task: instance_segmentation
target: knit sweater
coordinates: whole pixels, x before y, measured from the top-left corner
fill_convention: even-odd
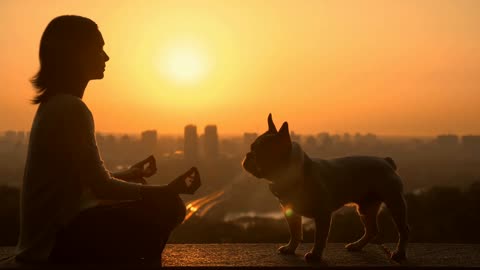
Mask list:
[[[39,105],[32,125],[21,193],[21,218],[20,235],[16,253],[17,260],[34,262],[47,260],[55,243],[56,233],[83,210],[96,206],[99,200],[134,200],[140,198],[140,185],[127,182],[114,178],[104,166],[96,144],[94,122],[91,112],[81,99],[72,95],[64,94],[57,94]]]

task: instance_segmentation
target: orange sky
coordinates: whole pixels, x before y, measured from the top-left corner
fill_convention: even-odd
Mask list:
[[[106,42],[105,49],[110,57],[103,81],[91,81],[83,98],[94,114],[97,131],[138,133],[142,130],[154,128],[160,133],[182,133],[185,124],[195,123],[201,131],[206,124],[217,124],[221,135],[248,132],[263,132],[266,128],[266,117],[270,111],[278,123],[289,121],[291,129],[298,133],[337,132],[372,132],[383,135],[432,135],[440,133],[480,133],[480,1],[446,0],[349,1],[345,0],[263,1],[209,1],[203,0],[181,1],[35,1],[0,0],[0,83],[0,131],[10,129],[29,130],[36,107],[29,104],[33,91],[29,81],[38,67],[38,47],[41,34],[50,20],[58,15],[75,14],[88,17],[97,22]],[[201,59],[202,76],[187,83],[178,81],[162,70],[177,48],[186,48]]]

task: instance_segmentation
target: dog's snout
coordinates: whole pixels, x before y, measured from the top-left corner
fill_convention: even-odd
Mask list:
[[[251,152],[248,152],[245,157],[242,163],[245,166],[250,163],[252,162],[253,156]]]
[[[251,159],[255,159],[257,155],[256,156],[255,152],[251,151],[247,153],[247,158]]]
[[[255,171],[255,156],[252,152],[248,152],[245,157],[242,163],[243,166],[247,171],[252,172],[254,169]]]

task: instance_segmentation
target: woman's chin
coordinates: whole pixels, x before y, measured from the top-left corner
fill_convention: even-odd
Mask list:
[[[92,79],[93,80],[97,80],[102,79],[104,78],[104,74],[103,71],[99,73],[94,75]]]

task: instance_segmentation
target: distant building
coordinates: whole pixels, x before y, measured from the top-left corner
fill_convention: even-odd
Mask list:
[[[204,144],[205,156],[207,159],[214,160],[218,158],[219,152],[219,142],[217,130],[217,126],[215,125],[209,125],[205,127],[204,134]]]
[[[128,145],[132,143],[132,140],[129,135],[125,134],[126,135],[122,135],[120,138],[120,143],[124,145]]]
[[[333,143],[333,144],[337,144],[341,142],[342,136],[341,136],[338,134],[333,134],[332,136],[331,134],[331,139]]]
[[[142,147],[149,151],[151,151],[156,148],[157,142],[157,131],[155,130],[146,130],[141,133],[141,143]]]
[[[462,137],[462,144],[465,148],[469,149],[476,150],[480,149],[480,135],[466,135]]]
[[[363,146],[372,146],[378,143],[379,143],[379,141],[376,135],[372,133],[368,133],[364,135],[361,134],[357,132],[354,136],[355,144]]]
[[[253,143],[258,136],[258,134],[256,133],[251,133],[245,132],[243,136],[243,144],[248,147]]]
[[[310,135],[307,135],[304,142],[304,146],[305,150],[310,151],[315,150],[315,149],[317,146],[317,142],[314,136]]]
[[[116,137],[112,134],[110,134],[105,136],[105,144],[110,145],[108,146],[113,146],[115,145],[117,141]]]
[[[332,139],[329,133],[327,132],[322,132],[317,134],[317,142],[320,146],[324,147],[328,147],[332,145],[333,143]]]
[[[26,136],[24,131],[18,131],[17,134],[17,142],[22,144],[26,143]]]
[[[178,143],[178,139],[176,137],[172,136],[162,135],[164,136],[159,136],[157,142],[157,152],[163,155],[164,154],[169,154],[173,153],[180,148],[184,144],[183,139],[183,137],[181,143]]]
[[[17,142],[16,141],[16,132],[12,130],[7,130],[9,131],[6,131],[4,136],[6,141],[6,142],[11,143]]]
[[[186,125],[184,129],[184,156],[186,160],[190,161],[194,161],[198,160],[198,140],[197,127],[194,125]]]
[[[360,143],[362,139],[362,135],[358,132],[356,132],[353,138],[354,138],[355,143]]]
[[[368,144],[374,144],[378,142],[378,139],[376,135],[372,133],[367,133],[364,137],[365,142]]]
[[[435,140],[437,144],[441,146],[445,146],[449,147],[458,145],[459,143],[459,137],[456,135],[450,134],[446,134],[448,135],[438,135],[436,139]]]
[[[95,135],[96,139],[96,142],[98,146],[103,148],[105,144],[105,136],[99,132],[98,131]]]

